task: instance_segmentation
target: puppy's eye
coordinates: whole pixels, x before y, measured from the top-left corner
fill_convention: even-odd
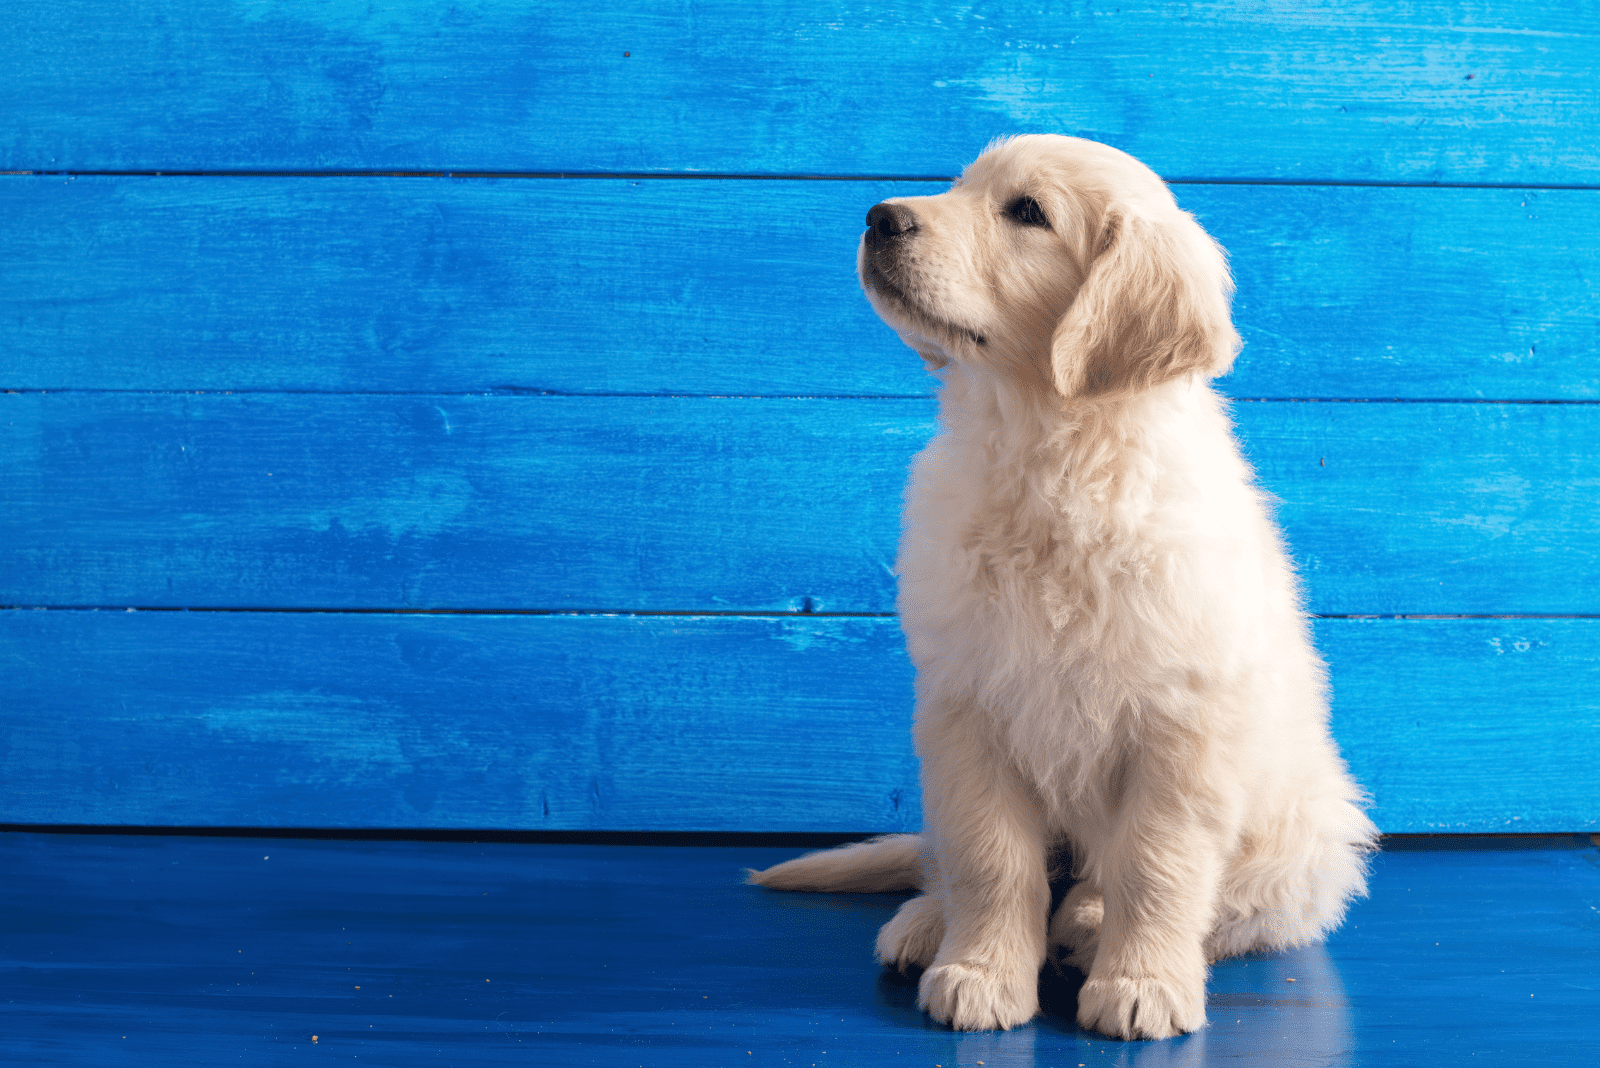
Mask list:
[[[1005,210],[1005,214],[1022,225],[1050,228],[1050,224],[1042,208],[1036,200],[1030,197],[1021,197],[1010,204]]]

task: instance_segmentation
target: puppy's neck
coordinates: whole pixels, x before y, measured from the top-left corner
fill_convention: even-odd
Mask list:
[[[961,465],[977,494],[995,507],[1043,508],[1047,513],[1076,512],[1132,515],[1160,484],[1198,461],[1184,452],[1185,427],[1225,419],[1225,402],[1199,377],[1176,379],[1148,389],[1065,401],[1052,391],[1039,390],[981,368],[955,365],[941,372],[940,419],[949,445],[965,458]]]
[[[967,363],[952,363],[933,372],[942,384],[938,394],[941,423],[958,436],[981,435],[985,447],[993,448],[1007,442],[1036,447],[1052,442],[1062,445],[1086,435],[1104,439],[1114,447],[1166,412],[1206,406],[1216,398],[1200,376],[1185,376],[1148,389],[1065,399],[1041,381],[1024,380]]]

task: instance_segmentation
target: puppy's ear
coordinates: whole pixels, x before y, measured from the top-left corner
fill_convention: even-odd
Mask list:
[[[1096,254],[1081,288],[1053,334],[1051,355],[1054,384],[1063,397],[1092,396],[1148,387],[1192,371],[1217,376],[1228,371],[1240,344],[1229,315],[1233,286],[1223,251],[1188,214],[1175,210],[1158,220],[1128,206],[1114,205],[1107,211]]]

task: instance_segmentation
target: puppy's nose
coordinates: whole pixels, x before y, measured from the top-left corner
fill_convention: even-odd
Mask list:
[[[873,206],[866,215],[866,224],[868,228],[867,239],[869,243],[880,244],[917,229],[917,218],[910,209],[902,205],[885,202]]]

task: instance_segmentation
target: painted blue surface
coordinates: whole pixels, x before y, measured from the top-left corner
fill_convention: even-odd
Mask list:
[[[551,830],[888,832],[919,829],[921,810],[910,732],[912,679],[897,621],[891,618],[687,616],[28,611],[0,613],[0,671],[12,700],[0,709],[0,818],[15,823],[486,828]],[[1600,830],[1600,779],[1592,771],[1600,736],[1600,619],[1322,619],[1314,627],[1333,674],[1333,730],[1357,778],[1372,795],[1374,821],[1390,833]]]
[[[999,133],[1050,131],[1088,135],[1135,153],[1168,177],[1568,184],[1600,181],[1600,155],[1590,134],[1600,121],[1600,97],[1592,76],[1600,11],[1592,0],[1563,3],[1325,0],[1249,5],[1156,2],[1115,6],[1085,3],[951,5],[934,0],[706,0],[685,6],[638,0],[596,7],[545,0],[472,0],[440,6],[427,0],[233,3],[204,0],[62,0],[19,6],[0,45],[0,96],[9,129],[0,142],[0,170],[375,169],[949,175]]]
[[[1595,5],[1352,3],[951,8],[924,2],[613,4],[602,12],[551,3],[64,2],[16,7],[0,40],[0,170],[0,215],[0,820],[616,829],[903,829],[918,820],[890,566],[905,460],[933,428],[928,378],[862,303],[850,265],[864,207],[951,174],[993,135],[1045,129],[1097,137],[1144,157],[1233,252],[1244,353],[1232,378],[1242,438],[1279,510],[1319,614],[1479,617],[1317,621],[1333,669],[1338,735],[1388,830],[1596,827],[1595,615],[1600,614],[1600,303],[1600,158]]]
[[[399,391],[433,393],[511,389],[586,394],[927,395],[934,386],[919,362],[872,314],[853,276],[854,251],[866,209],[885,197],[938,192],[942,182],[543,179],[78,177],[0,176],[0,317],[9,343],[0,349],[0,383],[12,389]],[[1459,189],[1199,184],[1174,187],[1179,198],[1229,250],[1239,286],[1234,313],[1246,347],[1222,388],[1238,397],[1600,400],[1600,298],[1593,283],[1600,258],[1600,190]]]
[[[0,834],[0,1045],[9,1064],[111,1065],[373,1063],[384,1065],[759,1065],[1128,1066],[1404,1066],[1478,1063],[1578,1068],[1600,1061],[1593,1021],[1600,1006],[1600,853],[1583,837],[1470,841],[1468,848],[1390,850],[1375,858],[1371,891],[1326,946],[1217,964],[1208,983],[1208,1028],[1169,1042],[1119,1043],[1077,1029],[1074,978],[1046,979],[1043,1016],[1011,1033],[952,1034],[914,1010],[915,986],[883,974],[871,961],[872,934],[902,900],[894,895],[786,895],[738,885],[740,868],[768,864],[795,852],[770,848],[535,845],[63,836]]]
[[[864,208],[955,173],[993,135],[1040,130],[1095,136],[1149,161],[1232,252],[1244,353],[1232,378],[1243,441],[1280,506],[1316,611],[1343,616],[1314,622],[1333,672],[1335,733],[1387,831],[1600,830],[1600,553],[1599,87],[1596,5],[1400,3],[943,5],[920,0],[580,6],[535,2],[0,2],[0,171],[0,213],[0,605],[99,606],[110,611],[0,609],[0,822],[603,830],[904,831],[920,824],[905,661],[889,573],[904,460],[931,430],[930,381],[860,300],[850,263]],[[1014,1034],[951,1035],[914,1011],[914,988],[877,972],[868,947],[898,898],[785,896],[738,886],[738,869],[791,855],[784,850],[7,835],[0,848],[0,1061],[23,1064],[515,1064],[1358,1065],[1599,1063],[1600,855],[1584,838],[1382,854],[1368,899],[1326,948],[1220,965],[1211,977],[1209,1029],[1170,1043],[1114,1044],[1074,1028],[1072,981],[1046,982],[1046,1016]],[[441,171],[591,177],[443,178]]]
[[[900,500],[909,460],[936,428],[931,400],[216,394],[32,393],[0,396],[0,538],[9,548],[0,605],[712,611],[893,612]],[[1259,403],[1236,405],[1240,437],[1266,488],[1280,499],[1279,517],[1304,575],[1310,611],[1322,614],[1597,613],[1600,603],[1600,405]]]

